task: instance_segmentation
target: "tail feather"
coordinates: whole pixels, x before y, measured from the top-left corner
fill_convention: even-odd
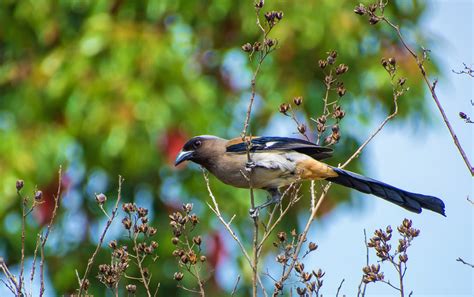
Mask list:
[[[443,201],[436,197],[415,193],[409,192],[370,178],[338,168],[332,167],[332,168],[339,176],[327,178],[327,180],[368,194],[372,194],[402,207],[412,212],[421,213],[422,209],[428,209],[445,216],[445,206]]]

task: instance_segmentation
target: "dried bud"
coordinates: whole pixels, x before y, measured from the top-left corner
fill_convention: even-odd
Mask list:
[[[242,47],[241,47],[244,52],[251,52],[253,48],[251,44],[249,43],[244,43],[246,44],[242,45]]]
[[[264,40],[264,44],[269,47],[273,47],[271,46],[275,45],[275,41],[272,39],[267,38]]]
[[[306,126],[305,124],[301,124],[298,126],[298,130],[301,134],[305,134],[306,130]]]
[[[259,0],[255,3],[255,7],[258,9],[259,9],[263,8],[264,4],[264,0]]]
[[[41,201],[43,197],[43,192],[41,190],[37,190],[36,192],[35,190],[34,199],[37,201]]]
[[[291,231],[291,235],[292,237],[296,237],[298,234],[296,231],[296,229],[292,229]]]
[[[369,19],[369,23],[372,25],[374,25],[378,23],[380,19],[379,18],[375,16],[371,16]]]
[[[302,275],[302,277],[306,283],[307,282],[310,281],[311,277],[312,279],[312,274],[307,272],[304,272]]]
[[[175,272],[173,278],[177,281],[181,281],[183,279],[184,275],[182,272]]]
[[[290,108],[290,105],[287,103],[283,103],[281,104],[280,104],[279,108],[279,112],[283,114],[286,114]]]
[[[153,227],[149,227],[148,230],[148,236],[153,236],[157,233],[157,229]]]
[[[271,12],[266,12],[264,15],[264,16],[267,21],[268,22],[272,22],[274,18],[274,14]]]
[[[295,269],[298,273],[302,273],[304,270],[304,264],[300,262],[297,262],[295,265]]]
[[[325,271],[324,273],[321,269],[317,269],[319,270],[316,272],[313,270],[312,272],[315,277],[319,279],[323,277],[324,277],[325,273]]]
[[[200,255],[200,260],[201,262],[205,262],[207,260],[206,256],[202,255],[201,257]]]
[[[257,51],[256,52],[261,50],[261,43],[259,42],[255,42],[253,45],[253,51]]]
[[[190,220],[193,226],[197,225],[199,222],[199,220],[196,214],[192,214],[190,218]]]
[[[277,237],[280,241],[281,242],[287,241],[286,240],[286,238],[287,236],[285,232],[282,231],[278,233],[277,236]]]
[[[23,188],[24,184],[24,181],[20,179],[21,180],[17,180],[16,183],[16,187],[17,191],[19,191]]]
[[[128,284],[126,287],[126,290],[130,293],[134,294],[135,293],[137,288],[136,289],[136,285],[132,284]]]
[[[276,261],[279,263],[285,263],[289,260],[288,259],[284,254],[280,254],[276,257]]]
[[[400,78],[399,78],[398,83],[401,87],[402,86],[405,84],[406,81],[406,78],[402,78],[404,77]]]
[[[116,240],[111,241],[109,243],[109,247],[115,250],[117,248],[117,244]]]
[[[348,66],[344,64],[340,64],[336,69],[336,74],[339,75],[347,72],[349,68]]]
[[[395,58],[392,57],[388,59],[388,61],[390,65],[395,66],[396,65],[396,61]]]
[[[200,246],[202,242],[201,236],[195,236],[197,237],[193,237],[193,241],[196,245]]]
[[[301,96],[296,96],[298,97],[294,97],[293,100],[294,104],[298,106],[302,104],[303,100],[303,97]]]
[[[343,84],[340,84],[337,88],[337,92],[340,97],[344,96],[346,93],[346,89]]]
[[[280,11],[276,13],[276,17],[279,21],[280,20],[282,19],[284,15],[282,11]]]
[[[365,15],[366,13],[366,9],[363,4],[359,4],[359,5],[355,7],[354,12],[359,15]]]
[[[177,237],[173,237],[172,239],[172,243],[173,245],[177,245],[179,242],[179,238]]]
[[[400,262],[405,263],[407,262],[408,258],[407,254],[403,253],[405,254],[400,254],[399,257]]]
[[[125,203],[123,204],[122,205],[122,209],[127,213],[131,213],[135,211],[136,210],[136,206],[132,203]]]
[[[103,205],[106,202],[107,198],[103,193],[99,193],[101,194],[97,194],[95,197],[96,201],[99,205]]]
[[[316,250],[318,247],[318,245],[316,243],[312,242],[310,242],[308,246],[309,250],[312,251]]]
[[[81,284],[82,289],[87,292],[89,287],[90,283],[88,279],[84,279]]]
[[[467,115],[463,112],[459,112],[459,115],[461,119],[466,119],[467,117]]]
[[[297,290],[298,295],[303,296],[305,295],[307,290],[305,286],[305,288],[298,287]]]
[[[370,4],[368,8],[370,12],[374,13],[376,10],[378,6],[376,3],[372,3],[374,4]]]
[[[322,59],[318,61],[318,64],[321,69],[323,69],[327,66],[327,62],[326,60],[322,60]]]
[[[132,225],[132,223],[129,217],[125,217],[122,221],[123,226],[124,224],[125,229],[130,230],[130,229]]]
[[[326,85],[330,85],[332,84],[334,80],[333,81],[333,76],[331,75],[326,75],[324,79],[324,80],[326,84]]]
[[[389,64],[388,60],[384,58],[382,58],[381,61],[382,66],[386,68]]]
[[[191,203],[185,203],[187,204],[183,204],[182,207],[185,212],[189,214],[192,210],[193,208],[193,204]]]
[[[406,229],[411,228],[412,224],[412,221],[408,219],[405,218],[403,221],[403,227],[408,228]]]
[[[337,52],[333,50],[333,51],[328,52],[327,63],[331,65],[335,63],[337,56]]]
[[[283,289],[283,283],[281,282],[275,282],[275,283],[274,285],[277,290],[280,291]]]
[[[189,259],[187,255],[185,254],[183,255],[182,255],[180,259],[183,264],[187,264],[189,261]]]
[[[142,218],[146,216],[147,216],[148,212],[148,209],[141,207],[140,207],[137,209],[138,215],[141,219]]]
[[[333,112],[333,116],[334,118],[339,120],[343,118],[345,115],[344,109],[343,111],[341,107],[342,106],[335,106]]]

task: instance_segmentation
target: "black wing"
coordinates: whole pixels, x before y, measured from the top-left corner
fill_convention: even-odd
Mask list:
[[[260,151],[283,150],[292,150],[310,156],[315,159],[320,160],[331,157],[333,152],[332,148],[318,146],[308,141],[300,139],[284,137],[256,137],[251,140],[251,152]],[[227,152],[242,153],[247,151],[247,145],[239,139],[230,140],[226,150]]]

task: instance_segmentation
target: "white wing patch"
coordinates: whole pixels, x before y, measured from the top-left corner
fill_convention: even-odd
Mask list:
[[[272,141],[274,142],[269,142],[265,143],[265,148],[269,148],[277,143],[278,142]]]

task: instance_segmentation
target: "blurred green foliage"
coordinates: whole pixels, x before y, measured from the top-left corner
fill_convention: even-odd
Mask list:
[[[167,225],[167,214],[184,202],[194,202],[203,223],[202,233],[212,238],[221,228],[203,201],[208,199],[201,174],[196,165],[183,171],[173,168],[172,161],[177,148],[188,137],[200,134],[213,134],[225,137],[237,137],[241,131],[249,95],[250,78],[254,65],[240,49],[240,45],[260,38],[251,1],[161,1],[24,0],[2,0],[0,4],[0,252],[11,264],[19,260],[19,201],[15,193],[15,181],[20,178],[26,181],[25,192],[31,193],[36,186],[51,196],[56,186],[58,165],[63,164],[67,188],[56,227],[46,251],[51,279],[58,294],[71,293],[77,286],[74,269],[83,271],[105,220],[94,202],[94,192],[108,192],[110,202],[115,194],[118,174],[125,176],[124,200],[135,200],[151,208],[155,225],[159,228],[160,260],[151,266],[154,280],[159,279],[163,291],[176,290],[172,275],[176,268],[171,255],[171,233]],[[283,10],[284,19],[270,34],[279,41],[278,49],[265,62],[257,82],[258,94],[250,129],[254,135],[264,132],[280,135],[297,131],[290,119],[278,114],[278,105],[296,96],[304,96],[304,113],[298,114],[303,118],[316,117],[321,112],[324,74],[316,64],[332,48],[338,51],[338,62],[351,67],[344,79],[348,93],[340,102],[348,114],[342,123],[342,141],[335,146],[336,156],[330,162],[335,165],[349,156],[368,133],[366,123],[382,117],[391,110],[391,88],[388,77],[379,62],[382,57],[395,56],[401,67],[401,74],[407,77],[410,91],[400,102],[400,119],[412,118],[424,119],[423,88],[415,65],[401,49],[393,31],[381,25],[372,26],[352,12],[356,1],[266,1],[264,10]],[[245,239],[249,204],[247,191],[229,188],[212,179],[212,185],[225,213],[238,215],[235,223]],[[397,1],[389,5],[387,14],[403,27],[415,30],[425,8],[419,1]],[[46,219],[48,208],[47,203],[28,223],[33,232]],[[325,211],[348,197],[348,193],[336,188]],[[93,295],[103,295],[105,289],[91,276]],[[240,266],[240,257],[226,255],[224,265]],[[104,249],[96,263],[109,262],[109,253]],[[288,228],[295,225],[296,209],[285,223]],[[29,235],[27,252],[33,251],[35,238]],[[412,41],[426,43],[415,32],[409,36]],[[350,169],[360,171],[362,167],[358,158]],[[292,127],[282,132],[278,127]],[[223,289],[214,284],[216,292]]]

